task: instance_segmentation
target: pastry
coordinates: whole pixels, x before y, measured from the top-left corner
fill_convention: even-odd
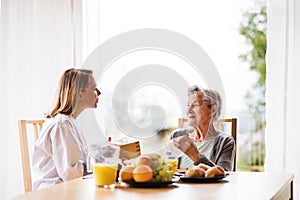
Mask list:
[[[200,168],[204,170],[205,171],[209,169],[211,167],[205,164],[201,163],[197,166]]]
[[[205,173],[206,172],[202,169],[197,167],[195,167],[188,169],[185,173],[185,177],[189,178],[198,177],[204,177]]]
[[[216,166],[211,167],[205,171],[205,176],[206,178],[210,178],[220,176],[224,176],[225,174],[225,170],[220,166],[216,165]]]

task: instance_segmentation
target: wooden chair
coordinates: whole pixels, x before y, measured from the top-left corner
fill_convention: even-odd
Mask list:
[[[139,141],[134,142],[121,145],[120,148],[121,152],[120,150],[120,158],[123,160],[136,158],[141,155],[140,145]]]
[[[23,176],[24,188],[25,192],[33,191],[32,190],[32,182],[31,169],[31,165],[29,153],[29,144],[27,132],[27,127],[29,131],[29,127],[30,125],[33,131],[33,139],[32,143],[36,141],[41,130],[44,122],[44,120],[19,120],[18,123],[19,130],[20,146],[21,155],[22,163]]]
[[[230,126],[231,132],[231,134],[234,139],[235,143],[235,146],[237,150],[237,118],[227,118],[225,119],[219,119],[217,122],[217,128],[224,131],[226,123],[231,123],[231,128]],[[188,121],[186,118],[179,118],[178,121],[178,128],[182,128],[184,127],[184,123]],[[233,171],[236,171],[236,151],[234,157],[234,166]]]

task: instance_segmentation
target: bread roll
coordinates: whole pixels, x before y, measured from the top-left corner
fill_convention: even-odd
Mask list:
[[[202,169],[197,167],[194,167],[189,169],[185,172],[185,176],[188,178],[197,177],[204,177],[205,173],[206,172]]]
[[[210,167],[211,169],[211,167],[205,164],[201,163],[197,166],[200,168],[204,170],[205,171],[209,169]]]
[[[218,165],[214,166],[217,167],[218,171],[219,169],[220,175],[218,176],[225,176],[226,174],[226,173],[223,167],[222,167]]]
[[[206,178],[210,178],[220,176],[224,176],[225,174],[225,170],[220,166],[216,165],[216,166],[211,167],[207,170],[205,172],[205,176]]]

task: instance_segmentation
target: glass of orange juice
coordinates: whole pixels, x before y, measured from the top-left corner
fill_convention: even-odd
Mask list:
[[[119,156],[120,150],[119,146],[109,143],[108,143],[101,145],[97,146],[96,150],[92,153],[92,155],[94,159],[93,168],[93,172],[96,186],[107,188],[114,188],[116,183],[116,179],[119,160]]]
[[[177,171],[178,167],[178,158],[183,155],[182,154],[181,150],[180,150],[174,145],[172,141],[170,141],[164,145],[164,152],[163,157],[166,163],[171,165],[172,167],[172,171],[175,173]]]
[[[177,171],[178,167],[178,158],[176,156],[166,155],[164,158],[165,162],[167,163],[165,164],[170,164],[172,167],[172,171],[175,173]]]
[[[104,163],[95,163],[93,166],[93,172],[95,179],[96,185],[101,187],[108,188],[114,187],[114,186],[116,179],[118,165],[108,165]]]

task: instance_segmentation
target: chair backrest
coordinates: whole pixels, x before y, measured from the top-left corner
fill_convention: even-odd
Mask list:
[[[237,118],[226,118],[224,119],[218,119],[217,124],[217,128],[224,131],[225,125],[227,123],[231,123],[231,128],[230,126],[231,134],[235,142],[236,151],[234,155],[234,166],[233,171],[236,171],[236,166],[237,142]],[[184,127],[184,123],[188,121],[186,118],[179,118],[178,121],[178,128],[182,128]]]
[[[130,160],[131,159],[136,158],[141,155],[140,144],[139,140],[138,142],[137,140],[136,142],[124,144],[120,146],[120,157],[122,160],[126,160],[126,159]]]
[[[31,168],[29,152],[29,143],[27,133],[27,127],[29,131],[29,126],[31,126],[32,130],[33,137],[30,137],[34,140],[32,143],[36,141],[41,130],[44,122],[44,120],[19,120],[18,123],[19,130],[20,146],[21,155],[22,163],[23,176],[24,188],[25,192],[33,191],[32,190],[32,183]]]

